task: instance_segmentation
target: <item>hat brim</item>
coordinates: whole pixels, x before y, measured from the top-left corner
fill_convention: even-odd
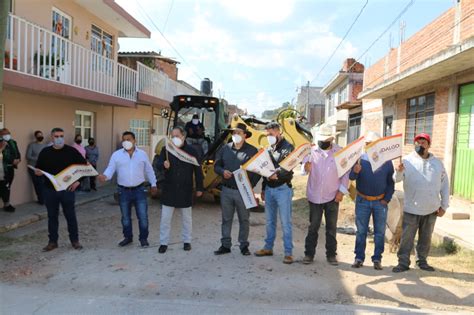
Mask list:
[[[339,132],[337,132],[330,135],[326,135],[316,134],[315,136],[315,140],[318,141],[325,141],[334,140],[337,135],[341,133]]]

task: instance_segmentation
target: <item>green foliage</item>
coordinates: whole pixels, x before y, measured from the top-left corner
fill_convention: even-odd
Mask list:
[[[275,109],[271,110],[266,110],[262,113],[261,118],[271,120],[276,120],[277,117],[280,112],[286,109],[291,108],[291,103],[287,101],[288,102],[281,103],[283,104],[279,107]],[[296,117],[294,116],[284,116],[287,117]],[[287,112],[291,113],[290,111]]]

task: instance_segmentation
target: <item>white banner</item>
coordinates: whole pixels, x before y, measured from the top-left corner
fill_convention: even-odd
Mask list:
[[[374,172],[381,166],[386,162],[396,158],[402,156],[402,134],[396,134],[398,135],[389,136],[375,141],[371,143],[367,147],[366,152],[373,171]]]
[[[334,154],[338,175],[340,177],[347,173],[358,160],[364,152],[364,148],[365,144],[363,136],[358,139],[345,147]]]
[[[257,202],[255,198],[253,190],[249,179],[247,173],[242,167],[233,172],[233,176],[237,185],[240,194],[244,202],[246,209],[257,207]]]
[[[309,143],[304,143],[297,148],[291,153],[282,161],[279,164],[282,169],[284,169],[289,172],[291,171],[303,161],[303,159],[311,153],[311,144]]]
[[[168,139],[166,139],[166,150],[171,154],[180,160],[184,162],[198,166],[200,166],[196,158],[183,150],[177,147]]]
[[[42,172],[44,176],[48,178],[54,187],[56,191],[62,191],[67,189],[70,185],[78,180],[82,177],[87,176],[97,176],[98,173],[91,164],[74,164],[61,171],[57,175],[53,175],[44,171],[37,169],[30,165],[28,167],[34,170],[38,170]]]
[[[242,165],[242,168],[246,170],[260,175],[267,178],[273,175],[276,171],[270,156],[268,150],[264,149],[260,149],[252,158]]]

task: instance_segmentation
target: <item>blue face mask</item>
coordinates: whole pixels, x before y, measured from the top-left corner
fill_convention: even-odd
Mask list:
[[[64,145],[64,138],[60,137],[56,138],[54,138],[53,142],[56,147],[63,147]]]

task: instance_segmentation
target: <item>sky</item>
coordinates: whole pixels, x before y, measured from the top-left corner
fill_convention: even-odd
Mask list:
[[[119,39],[120,51],[156,51],[180,61],[178,79],[184,80],[199,89],[201,78],[211,78],[214,86],[214,96],[221,97],[258,116],[265,110],[277,108],[284,102],[295,102],[299,87],[310,81],[310,86],[323,86],[341,69],[344,59],[352,57],[368,67],[384,56],[390,49],[398,46],[400,35],[400,20],[405,24],[404,35],[408,38],[452,6],[453,0],[200,0],[117,0],[115,1],[148,28],[152,34],[150,39],[137,39],[125,38]],[[381,39],[363,55],[367,49],[410,2],[409,8]],[[332,58],[330,57],[364,5],[364,10],[357,21]]]

